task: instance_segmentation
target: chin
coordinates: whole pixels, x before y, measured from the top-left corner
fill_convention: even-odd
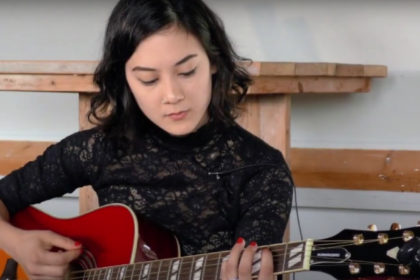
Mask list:
[[[179,124],[175,123],[175,124],[165,126],[163,129],[173,136],[177,136],[180,137],[185,136],[196,131],[197,127],[198,126],[190,123],[183,124]]]

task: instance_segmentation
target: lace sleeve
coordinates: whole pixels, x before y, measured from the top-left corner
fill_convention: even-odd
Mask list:
[[[6,206],[11,216],[20,210],[30,205],[39,203],[72,192],[79,187],[93,184],[97,178],[100,171],[99,164],[103,159],[104,150],[103,138],[100,134],[91,130],[86,130],[70,135],[59,142],[47,148],[43,154],[39,156],[34,160],[26,164],[21,168],[14,171],[0,180],[0,198]]]
[[[268,167],[261,171],[248,182],[240,198],[241,211],[240,213],[241,217],[237,225],[235,235],[235,240],[240,237],[244,238],[248,244],[254,240],[259,246],[280,243],[282,243],[283,237],[289,218],[291,210],[293,194],[293,182],[289,171],[282,168],[272,168]]]

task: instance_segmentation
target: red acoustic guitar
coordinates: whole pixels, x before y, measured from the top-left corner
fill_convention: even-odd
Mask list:
[[[139,220],[129,208],[120,204],[111,204],[74,218],[66,219],[55,218],[33,207],[29,207],[16,215],[10,222],[17,227],[28,230],[50,230],[81,242],[84,246],[84,252],[74,263],[75,269],[68,274],[68,280],[188,280],[218,280],[222,261],[228,255],[229,251],[182,257],[179,254],[179,246],[176,237],[147,221]],[[274,275],[304,271],[320,271],[331,275],[337,279],[414,279],[420,276],[420,226],[404,229],[395,227],[388,231],[366,230],[344,230],[332,237],[318,240],[309,239],[301,241],[270,245],[274,260]],[[20,266],[4,252],[0,250],[0,280],[29,279]],[[253,271],[256,278],[259,271],[259,257],[254,260]]]

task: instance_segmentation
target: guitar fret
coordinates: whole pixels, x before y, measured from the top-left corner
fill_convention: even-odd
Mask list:
[[[96,280],[101,280],[102,279],[101,274],[102,270],[96,270],[95,274],[96,276]]]
[[[205,257],[203,256],[197,256],[196,258],[198,259],[194,260],[194,263],[193,268],[194,266],[193,273],[193,279],[196,280],[202,280],[203,272],[203,263],[205,263]]]
[[[158,262],[160,262],[159,267],[159,271],[157,276],[156,279],[162,279],[167,280],[168,276],[169,276],[169,272],[171,268],[171,264],[172,260],[168,259],[170,260],[162,260]]]
[[[142,270],[142,274],[141,272],[139,280],[140,279],[149,279],[150,272],[150,268],[152,264],[150,263],[145,263],[143,268]]]
[[[290,243],[289,245],[290,245],[286,253],[287,255],[287,263],[284,269],[289,270],[297,269],[301,267],[302,265],[304,255],[305,247],[305,243],[303,242],[298,242],[294,243]]]
[[[151,269],[149,275],[148,280],[155,280],[159,279],[160,266],[161,262],[150,262],[151,266]]]
[[[219,276],[219,267],[222,261],[222,252],[218,252],[220,253],[216,253],[208,254],[206,257],[205,265],[203,265],[203,270],[202,279],[200,280],[218,280]]]
[[[105,275],[106,273],[105,280],[111,280],[113,272],[113,268],[109,268],[105,270]]]
[[[170,271],[168,268],[168,273],[170,273],[170,277],[168,274],[168,278],[171,280],[176,280],[180,278],[180,276],[179,278],[181,270],[180,268],[182,264],[183,259],[178,259],[174,261],[173,260]]]
[[[215,280],[220,279],[221,279],[220,275],[220,271],[222,260],[221,255],[222,257],[222,255],[221,251],[218,255],[217,259],[216,257],[215,259],[217,263],[216,270],[214,274],[215,274]]]
[[[281,256],[279,258],[280,262],[279,262],[281,265],[280,269],[277,270],[280,271],[284,271],[286,266],[287,253],[288,247],[288,243],[286,243],[285,248],[283,251],[279,251],[281,252]]]
[[[194,261],[195,256],[191,256],[193,257],[189,257],[185,263],[187,263],[189,265],[189,269],[187,265],[186,269],[187,267],[189,271],[189,278],[187,279],[191,280],[192,276],[191,278],[192,274]]]
[[[130,280],[133,280],[135,275],[136,269],[136,265],[131,265],[130,267],[132,268]]]
[[[116,268],[118,269],[113,270],[113,273],[112,280],[114,280],[118,279],[118,277],[120,273],[121,267]]]

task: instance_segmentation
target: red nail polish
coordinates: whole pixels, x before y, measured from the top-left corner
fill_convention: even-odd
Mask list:
[[[250,246],[257,246],[257,243],[254,241],[250,243]]]
[[[237,244],[245,242],[244,241],[244,240],[242,237],[238,238],[237,243]]]
[[[73,244],[77,247],[78,247],[82,245],[81,242],[77,241]]]

